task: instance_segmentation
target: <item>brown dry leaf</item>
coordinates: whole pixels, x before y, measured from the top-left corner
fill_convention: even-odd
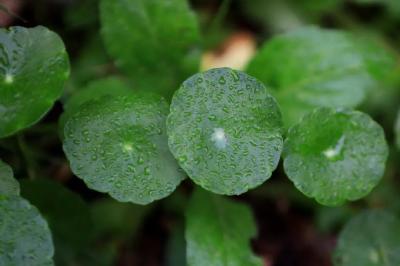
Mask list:
[[[255,37],[251,33],[242,31],[232,34],[218,49],[204,53],[202,58],[201,69],[203,71],[213,68],[228,67],[240,70],[244,69],[248,62],[252,58],[256,51],[256,44]]]

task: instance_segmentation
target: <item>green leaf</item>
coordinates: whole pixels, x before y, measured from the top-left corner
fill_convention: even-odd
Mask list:
[[[11,196],[13,195],[18,196],[20,192],[19,184],[15,178],[14,179],[12,168],[0,160],[0,195],[7,196]]]
[[[371,89],[375,87],[377,82],[383,74],[382,70],[388,70],[388,65],[387,53],[380,51],[385,49],[364,42],[362,46],[360,41],[350,34],[342,31],[321,29],[314,27],[308,27],[275,37],[264,45],[248,66],[248,73],[258,78],[265,83],[272,86],[271,92],[279,102],[282,110],[285,126],[289,127],[296,123],[307,112],[319,106],[332,107],[354,107],[360,104]]]
[[[384,211],[374,210],[365,211],[353,218],[344,228],[340,234],[334,256],[334,266],[352,266],[356,265],[369,266],[396,266],[400,265],[400,220],[390,213]]]
[[[132,95],[116,97],[104,97],[86,104],[67,121],[64,130],[64,150],[70,162],[72,170],[78,177],[82,178],[89,187],[100,192],[106,192],[119,201],[146,204],[165,197],[172,193],[184,177],[168,148],[165,126],[165,120],[168,113],[168,106],[165,100],[158,96],[146,94]]]
[[[64,84],[69,75],[69,64],[68,57],[63,43],[59,36],[55,33],[42,26],[33,28],[13,27],[9,29],[0,29],[0,137],[6,137],[35,123],[51,108],[54,103],[60,96],[62,92]]]
[[[262,265],[261,260],[252,253],[250,245],[251,238],[255,236],[257,231],[252,215],[251,210],[245,205],[208,193],[201,189],[197,189],[190,200],[186,214],[186,230],[185,235],[187,246],[187,260],[189,266],[197,266],[210,265],[217,266],[221,265],[240,266]]]
[[[116,64],[130,76],[135,83],[135,88],[160,92],[168,97],[186,77],[198,70],[199,62],[198,44],[200,43],[199,32],[195,15],[190,9],[186,0],[102,0],[100,5],[102,30],[102,35],[109,54],[116,59]]]
[[[14,266],[27,265],[34,266],[53,265],[52,259],[54,251],[51,234],[46,221],[42,217],[36,208],[27,201],[17,196],[11,196],[9,197],[0,197],[0,265]]]
[[[73,94],[64,105],[64,112],[61,116],[59,120],[59,127],[61,132],[63,133],[64,127],[66,122],[73,114],[81,109],[84,104],[90,101],[99,99],[105,96],[112,97],[124,95],[131,92],[128,86],[124,81],[119,78],[115,77],[110,77],[92,81],[86,87],[81,89]]]
[[[378,183],[383,175],[388,154],[388,148],[382,128],[366,114],[356,111],[321,107],[308,114],[297,124],[290,128],[284,146],[284,169],[289,178],[299,190],[309,197],[315,198],[320,203],[326,205],[341,205],[347,200],[353,201],[366,196]]]
[[[214,69],[194,75],[185,81],[174,96],[171,106],[171,112],[167,121],[167,127],[170,149],[182,167],[193,181],[204,188],[215,193],[231,195],[243,193],[261,184],[270,177],[277,165],[281,154],[283,140],[281,134],[282,121],[278,105],[261,82],[242,72],[226,68]]]
[[[359,53],[363,56],[366,67],[369,73],[375,80],[379,81],[376,85],[379,87],[386,84],[391,75],[397,71],[398,62],[396,62],[396,55],[392,50],[388,50],[385,46],[389,45],[384,43],[376,36],[362,36],[357,38],[353,38],[353,40],[359,49]],[[386,88],[378,88],[381,89],[388,89]]]
[[[70,246],[77,249],[82,248],[89,243],[91,236],[92,223],[90,214],[90,210],[87,204],[75,193],[66,188],[62,185],[56,182],[46,179],[39,179],[34,181],[26,180],[21,181],[21,192],[22,196],[34,204],[47,219],[54,237],[56,248],[57,244]],[[57,249],[56,251],[56,259],[57,257]]]

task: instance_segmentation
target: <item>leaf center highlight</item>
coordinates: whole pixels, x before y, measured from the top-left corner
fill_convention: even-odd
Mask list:
[[[340,154],[342,151],[345,139],[345,136],[342,136],[338,141],[335,146],[336,147],[330,147],[324,151],[323,152],[323,153],[327,158],[333,160],[331,159],[336,159]]]
[[[6,74],[5,77],[4,82],[7,84],[12,84],[14,82],[14,78],[13,75],[9,74]]]
[[[227,143],[227,138],[223,128],[214,128],[214,131],[211,137],[211,139],[214,143],[216,147],[222,149],[226,147]]]

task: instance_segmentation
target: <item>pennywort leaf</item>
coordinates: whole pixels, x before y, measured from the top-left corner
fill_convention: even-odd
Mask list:
[[[0,29],[0,137],[6,137],[35,123],[51,108],[54,102],[58,99],[62,92],[64,84],[69,75],[69,64],[68,57],[63,43],[59,36],[55,33],[42,26],[33,28],[13,27],[9,29]]]
[[[52,259],[54,251],[51,234],[46,221],[42,217],[38,210],[27,201],[19,196],[20,192],[20,186],[15,178],[14,180],[12,168],[0,160],[0,265],[16,266],[25,265],[41,266],[44,265],[53,265]]]
[[[361,112],[321,107],[308,114],[297,124],[290,128],[284,146],[284,167],[286,174],[299,190],[309,197],[313,197],[320,203],[326,205],[337,205],[342,204],[347,200],[357,200],[367,195],[377,184],[383,175],[388,154],[388,148],[382,128],[367,115]]]
[[[392,214],[381,210],[365,211],[351,219],[340,233],[336,249],[334,253],[334,266],[351,266],[355,265],[372,266],[395,266],[400,265],[400,220]]]
[[[261,184],[270,177],[277,165],[279,160],[283,144],[281,133],[282,122],[279,108],[275,100],[267,91],[263,84],[254,78],[242,72],[226,68],[213,69],[193,76],[186,80],[175,94],[172,101],[171,110],[167,122],[167,126],[169,141],[169,147],[181,166],[193,181],[204,188],[215,193],[231,195],[243,193]]]
[[[271,92],[281,105],[284,122],[287,128],[297,122],[306,113],[319,106],[332,107],[354,107],[360,104],[365,98],[367,94],[386,73],[394,65],[394,61],[386,51],[380,47],[370,43],[366,40],[360,41],[350,34],[343,31],[320,29],[316,27],[309,27],[277,36],[266,43],[248,66],[248,73],[258,78],[265,83],[271,86]]]
[[[136,88],[160,92],[168,97],[187,76],[197,71],[199,63],[198,51],[199,37],[199,31],[195,15],[190,9],[186,0],[102,0],[100,3],[102,34],[108,52],[116,61],[117,66],[121,67],[133,80]]]
[[[52,259],[54,250],[51,234],[46,221],[42,217],[36,208],[27,201],[18,196],[0,196],[0,265],[14,266],[27,265],[38,266],[49,265],[53,265]]]
[[[0,195],[7,196],[15,195],[15,196],[19,195],[20,191],[19,184],[13,175],[13,172],[10,166],[9,166],[2,161],[0,159]]]
[[[66,122],[64,130],[64,150],[69,160],[73,172],[79,177],[83,179],[90,188],[102,192],[106,192],[119,201],[146,204],[158,199],[165,197],[172,193],[184,177],[168,148],[165,125],[165,120],[168,113],[168,106],[165,100],[158,96],[147,94],[135,95],[127,94],[126,96],[112,97],[104,97],[98,100],[87,103]]]
[[[198,188],[194,193],[188,205],[186,213],[186,230],[185,235],[187,246],[187,262],[189,266],[200,266],[207,265],[224,266],[228,265],[233,266],[239,266],[246,265],[251,266],[262,265],[261,260],[252,253],[250,245],[250,239],[256,235],[257,231],[250,209],[245,205],[231,201],[220,196],[215,195]]]

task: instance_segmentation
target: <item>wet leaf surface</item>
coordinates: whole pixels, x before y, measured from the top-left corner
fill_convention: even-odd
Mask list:
[[[215,193],[231,195],[243,193],[261,184],[269,178],[277,166],[281,153],[283,142],[281,134],[281,128],[282,124],[280,110],[275,100],[267,91],[263,84],[254,78],[242,72],[226,68],[219,68],[197,74],[187,79],[173,97],[170,114],[167,121],[167,126],[170,148],[181,166],[195,183]]]

